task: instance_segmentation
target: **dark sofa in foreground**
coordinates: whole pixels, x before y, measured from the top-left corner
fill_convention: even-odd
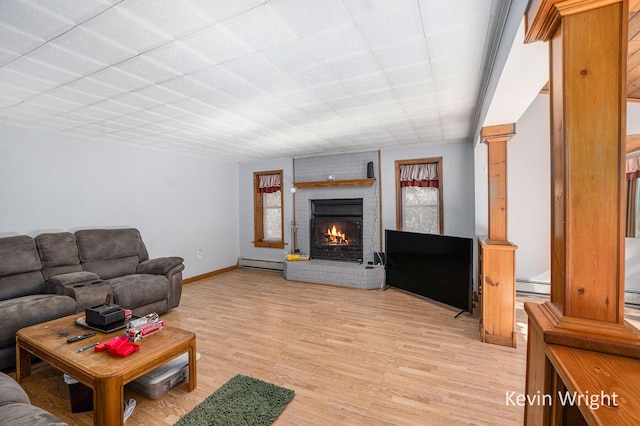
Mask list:
[[[50,413],[38,407],[31,405],[28,395],[26,393],[18,383],[6,374],[0,373],[0,423],[6,426],[19,425],[42,426],[47,425],[51,426],[56,425],[68,425]]]
[[[133,311],[134,315],[142,316],[152,312],[161,314],[179,305],[182,289],[183,258],[177,257],[166,257],[150,259],[145,245],[137,229],[90,229],[71,232],[43,233],[34,238],[24,235],[0,238],[0,325],[0,370],[15,366],[15,334],[21,328],[83,311],[87,307],[104,303],[107,292],[113,295],[112,302]]]

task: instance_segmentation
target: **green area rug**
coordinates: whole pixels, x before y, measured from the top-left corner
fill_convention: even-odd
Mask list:
[[[239,374],[231,379],[203,401],[176,423],[175,426],[208,425],[225,425],[229,426],[244,425],[256,426],[263,425],[271,425],[284,409],[294,396],[294,391],[284,388],[253,378]]]

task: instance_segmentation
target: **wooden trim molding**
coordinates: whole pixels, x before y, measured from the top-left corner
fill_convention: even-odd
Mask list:
[[[627,135],[626,144],[626,153],[629,154],[640,150],[640,134],[636,134],[634,135]]]
[[[272,170],[270,171],[266,171],[254,172],[254,187],[253,191],[254,199],[254,239],[253,243],[255,247],[270,248],[284,248],[285,244],[284,239],[284,187],[283,170]],[[259,180],[261,175],[274,175],[279,173],[281,182],[280,195],[281,204],[280,208],[281,212],[280,218],[281,224],[281,237],[280,241],[264,241],[263,204],[263,196],[259,189]]]
[[[206,273],[183,279],[183,285],[198,281],[204,279],[212,277],[223,273],[238,269],[238,264],[236,264],[231,266],[223,268]]]
[[[439,206],[439,234],[443,235],[444,231],[443,186],[443,178],[442,157],[434,157],[430,158],[425,158],[405,160],[395,160],[395,175],[396,197],[396,229],[401,231],[403,227],[402,208],[402,190],[400,182],[400,166],[407,164],[436,163],[438,164],[438,180],[439,198],[438,202]]]
[[[342,187],[353,186],[371,186],[375,182],[376,178],[365,178],[363,179],[356,179],[336,180],[301,182],[294,182],[294,186],[299,189],[318,188]]]
[[[549,41],[554,34],[561,21],[562,17],[569,16],[616,3],[622,3],[624,0],[532,0],[525,14],[525,43],[529,43],[535,41]]]

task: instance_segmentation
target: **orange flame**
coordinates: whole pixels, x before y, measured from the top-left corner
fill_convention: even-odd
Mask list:
[[[331,242],[337,244],[348,244],[348,242],[344,233],[337,231],[337,230],[334,224],[333,227],[328,229],[327,234],[329,237]]]

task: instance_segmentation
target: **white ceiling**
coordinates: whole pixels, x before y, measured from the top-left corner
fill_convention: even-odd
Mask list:
[[[420,144],[472,141],[473,123],[490,50],[497,42],[502,0],[25,0],[0,0],[0,123],[104,141],[136,145],[228,161],[245,161]]]

